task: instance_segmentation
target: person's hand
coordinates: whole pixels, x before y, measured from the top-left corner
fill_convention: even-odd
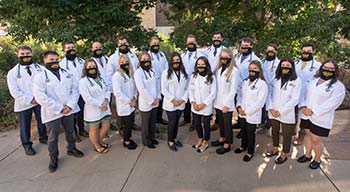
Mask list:
[[[203,109],[206,105],[203,103],[199,104],[198,107],[199,111]]]
[[[178,101],[174,99],[170,102],[172,103],[174,107],[177,107],[178,105]]]
[[[302,113],[306,116],[311,116],[313,113],[311,110],[305,107],[303,108],[302,109]]]
[[[69,106],[65,105],[61,111],[62,114],[69,114],[71,111],[72,110]]]
[[[196,102],[191,102],[192,105],[195,111],[199,111],[198,104],[197,106]]]
[[[224,112],[222,113],[227,113],[229,109],[227,106],[224,106],[222,111]]]
[[[102,102],[101,106],[98,107],[103,111],[106,111],[108,108],[108,99],[105,99],[103,103]]]
[[[136,105],[136,98],[133,98],[130,103],[129,102],[130,107],[135,107]]]
[[[153,106],[157,106],[159,102],[159,99],[155,99],[152,103],[151,105]]]
[[[272,116],[276,118],[280,116],[280,113],[277,111],[273,109],[269,109],[269,113],[270,112]]]
[[[36,100],[33,98],[33,101],[32,99],[31,104],[38,104]]]

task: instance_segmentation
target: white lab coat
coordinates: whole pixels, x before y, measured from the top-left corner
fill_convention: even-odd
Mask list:
[[[249,65],[252,60],[257,60],[261,62],[261,60],[256,56],[254,52],[253,52],[249,55],[241,62],[242,54],[238,54],[235,58],[236,65],[240,72],[240,84],[242,83],[244,79],[248,78],[249,74]]]
[[[197,76],[192,75],[189,84],[189,98],[190,102],[196,102],[196,104],[200,104],[204,102],[205,106],[202,110],[198,111],[194,110],[192,106],[191,107],[192,112],[199,115],[208,116],[212,114],[213,110],[213,104],[214,100],[216,97],[217,89],[217,85],[215,75],[212,76],[213,80],[211,84],[207,84],[206,82],[207,80],[207,76],[202,76],[198,74],[197,75]]]
[[[115,95],[116,99],[116,109],[118,116],[127,116],[131,114],[131,113],[135,111],[135,108],[130,106],[130,102],[134,97],[137,98],[137,91],[134,78],[130,78],[129,76],[125,74],[125,78],[123,77],[119,71],[118,71],[112,76],[113,94]]]
[[[98,69],[100,73],[101,78],[105,81],[107,88],[109,87],[108,82],[109,82],[107,78],[107,70],[108,58],[107,56],[103,56],[100,58],[91,57],[91,59],[92,59],[96,62]],[[101,61],[103,65],[103,67],[100,62],[100,61],[101,59]]]
[[[145,112],[151,111],[152,109],[158,107],[159,102],[157,106],[153,106],[151,105],[155,99],[161,99],[161,93],[159,81],[159,78],[156,73],[152,70],[148,72],[144,71],[140,66],[135,72],[134,76],[136,87],[139,93],[138,105],[140,111]]]
[[[269,86],[269,89],[271,89],[273,85],[276,72],[276,70],[280,62],[280,60],[276,57],[274,60],[270,61],[268,61],[265,59],[262,60],[262,64],[264,75],[264,77]]]
[[[151,57],[152,66],[152,70],[157,73],[158,76],[161,77],[164,70],[168,69],[168,62],[166,57],[164,53],[160,51],[158,53],[154,53],[150,51],[148,51]],[[158,54],[158,58],[157,56]],[[159,57],[159,61],[158,59]],[[160,78],[159,80],[161,80]]]
[[[78,82],[73,80],[74,78],[70,72],[60,68],[60,82],[57,78],[50,70],[44,69],[42,73],[40,73],[34,78],[33,91],[34,96],[36,100],[41,106],[41,117],[43,123],[47,123],[60,118],[64,116],[68,116],[75,113],[81,111],[77,103],[79,98]],[[69,106],[72,109],[70,113],[65,115],[61,113],[62,110],[65,105]]]
[[[79,90],[80,94],[85,102],[84,109],[84,121],[91,122],[99,121],[100,120],[104,117],[108,115],[111,115],[111,111],[109,105],[108,103],[107,105],[107,110],[103,111],[99,108],[107,98],[109,102],[110,94],[110,92],[108,91],[106,86],[103,80],[100,79],[102,87],[92,78],[85,76],[79,82]]]
[[[223,48],[225,48],[225,47],[221,45],[220,47],[215,50],[217,51],[215,57],[214,54],[215,48],[212,44],[211,46],[207,47],[204,53],[208,60],[211,67],[212,72],[216,67],[219,62],[220,58],[220,54]]]
[[[260,79],[257,79],[254,81],[249,85],[249,80],[244,80],[242,84],[242,89],[239,93],[237,99],[237,106],[239,106],[245,111],[246,115],[247,116],[241,116],[239,117],[245,118],[248,123],[253,124],[260,124],[261,122],[262,113],[262,109],[265,104],[267,98],[268,92],[268,87],[265,81]]]
[[[235,67],[234,67],[229,78],[227,79],[226,75],[228,68],[225,69],[223,73],[221,73],[222,68],[221,68],[216,72],[217,84],[217,94],[216,98],[214,102],[214,108],[221,110],[223,110],[223,107],[228,107],[230,112],[235,111],[236,106],[235,103],[235,99],[234,99],[237,92],[240,75],[239,70]]]
[[[188,50],[181,54],[181,58],[185,68],[186,73],[190,76],[191,76],[194,71],[195,65],[196,62],[199,57],[204,56],[205,56],[202,52],[197,50],[193,52],[189,52]]]
[[[189,75],[186,79],[183,73],[180,72],[180,80],[179,82],[177,76],[174,71],[172,73],[170,79],[168,79],[168,71],[166,70],[162,72],[161,83],[161,91],[164,96],[163,103],[163,109],[167,111],[184,110],[186,102],[187,102],[188,98],[188,83]],[[183,100],[186,101],[179,106],[175,107],[171,102],[173,99],[178,100]]]
[[[64,69],[73,75],[75,80],[77,81],[77,85],[82,76],[82,72],[83,72],[85,60],[81,59],[83,58],[76,57],[74,60],[75,65],[76,63],[76,67],[74,67],[73,61],[68,60],[65,56],[59,63],[60,67],[60,68]]]
[[[335,110],[340,106],[344,99],[345,95],[345,87],[339,80],[335,83],[328,89],[328,85],[331,80],[325,81],[324,83],[317,85],[319,78],[318,78],[308,83],[306,91],[302,93],[301,103],[300,106],[305,106],[314,113],[310,116],[306,116],[301,112],[300,118],[305,120],[309,119],[312,123],[323,128],[330,129],[332,128],[334,119]]]
[[[19,112],[24,111],[33,107],[37,105],[38,104],[33,104],[31,103],[34,98],[32,89],[33,85],[34,77],[41,72],[44,68],[41,66],[37,64],[33,64],[29,65],[32,74],[31,76],[27,73],[26,66],[21,65],[17,64],[8,72],[7,77],[7,84],[11,95],[14,99],[14,112]]]
[[[284,86],[282,88],[281,85],[281,79],[274,79],[272,86],[271,92],[269,92],[267,103],[267,107],[266,108],[267,110],[272,109],[280,112],[281,116],[276,118],[272,116],[272,115],[269,111],[268,114],[270,119],[274,119],[286,124],[292,124],[296,123],[295,114],[295,106],[298,104],[302,85],[301,86],[301,81],[298,77],[296,80],[286,82]]]

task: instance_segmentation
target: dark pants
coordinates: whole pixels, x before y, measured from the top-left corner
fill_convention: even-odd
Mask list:
[[[215,109],[216,111],[216,115],[217,121],[219,125],[220,129],[220,137],[225,138],[225,143],[230,144],[234,143],[233,142],[233,138],[232,123],[232,116],[233,112],[230,112],[224,113],[220,110],[219,109]]]
[[[142,137],[142,141],[144,145],[148,145],[152,144],[151,139],[155,139],[156,117],[157,119],[157,106],[155,109],[154,107],[151,111],[145,112],[140,111],[141,115],[141,120],[142,124],[141,127]]]
[[[262,110],[262,121],[261,119],[262,124],[261,127],[268,129],[270,129],[271,125],[270,119],[269,119],[268,115],[268,111],[266,110],[266,106],[265,104]]]
[[[241,146],[243,149],[247,149],[248,154],[254,154],[255,146],[255,138],[256,124],[251,124],[247,122],[245,118],[241,118],[239,123],[241,128],[242,133]]]
[[[126,116],[120,116],[121,123],[125,125],[123,132],[123,140],[126,141],[130,141],[130,139],[132,136],[132,128],[135,116],[135,112],[131,113],[130,115]]]
[[[205,141],[209,141],[210,139],[210,119],[211,115],[207,116],[200,115],[193,113],[192,112],[193,121],[193,125],[197,132],[198,138],[203,139],[203,132],[202,123],[203,121],[204,129],[204,139]]]
[[[177,110],[173,111],[166,111],[166,112],[168,119],[168,141],[175,142],[175,140],[177,137],[178,130],[179,124],[179,120],[181,116],[182,112],[181,110]]]
[[[279,121],[272,119],[271,118],[272,131],[273,145],[274,147],[278,147],[279,146],[280,132],[280,128],[282,127],[283,145],[283,152],[285,153],[289,153],[290,151],[292,137],[293,131],[294,133],[295,124],[288,124],[282,123]]]
[[[36,105],[36,106],[26,110],[18,113],[19,122],[20,130],[20,134],[21,142],[24,148],[28,148],[32,146],[32,142],[30,141],[31,135],[30,136],[31,129],[31,125],[32,115],[34,111],[36,122],[37,120],[37,127],[39,136],[39,140],[46,140],[47,138],[47,133],[46,128],[44,124],[42,124],[41,117],[41,111],[40,113],[41,108],[40,105]]]
[[[188,100],[185,105],[184,114],[184,121],[187,123],[191,123],[191,104],[189,100]]]
[[[85,131],[84,128],[84,120],[83,116],[84,112],[84,107],[85,103],[82,97],[80,95],[78,102],[78,103],[80,110],[78,113],[74,114],[74,133],[77,134]],[[78,126],[78,130],[76,126],[76,124]]]
[[[157,111],[157,123],[158,123],[162,122],[163,118],[162,119],[163,111],[163,107],[162,109],[164,96],[162,94],[161,96],[161,101],[160,99]]]
[[[59,128],[62,123],[63,128],[64,128],[66,140],[68,145],[67,146],[67,150],[72,150],[75,148],[74,129],[74,115],[68,115],[70,116],[65,116],[53,121],[46,123],[46,125],[48,129],[48,148],[49,154],[51,158],[58,158],[58,146]]]

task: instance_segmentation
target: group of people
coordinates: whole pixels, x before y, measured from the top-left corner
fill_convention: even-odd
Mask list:
[[[32,49],[27,46],[19,46],[16,51],[20,62],[8,72],[7,79],[10,92],[15,100],[14,111],[18,112],[21,142],[27,155],[35,155],[30,138],[30,125],[33,111],[36,118],[40,143],[47,143],[50,157],[49,169],[51,173],[57,170],[59,126],[63,126],[67,142],[67,154],[76,157],[83,157],[84,153],[77,149],[75,142],[80,140],[79,136],[89,137],[95,151],[102,154],[107,153],[111,146],[106,140],[111,123],[112,115],[111,108],[115,108],[119,126],[123,128],[123,146],[130,150],[136,149],[138,145],[132,138],[136,109],[141,113],[141,124],[142,144],[151,149],[160,143],[156,139],[156,123],[168,124],[167,143],[171,151],[176,151],[183,146],[177,135],[179,127],[187,123],[191,124],[190,128],[196,130],[199,139],[192,147],[198,152],[203,153],[211,145],[217,147],[216,154],[224,154],[230,151],[233,140],[232,120],[234,111],[238,113],[237,125],[240,129],[241,144],[234,152],[245,153],[243,160],[247,162],[253,158],[255,147],[255,133],[258,126],[264,124],[263,132],[272,127],[273,148],[264,155],[268,157],[276,156],[275,163],[280,164],[286,161],[292,142],[292,136],[296,130],[296,124],[300,118],[300,128],[299,137],[294,144],[301,144],[305,135],[305,154],[298,158],[298,162],[307,162],[313,160],[309,165],[311,169],[317,169],[321,163],[322,138],[327,137],[332,126],[335,112],[345,96],[345,87],[337,78],[339,74],[338,64],[332,60],[327,60],[321,64],[314,59],[315,47],[307,42],[301,48],[301,58],[296,62],[290,58],[277,59],[278,47],[274,44],[267,45],[265,58],[261,61],[253,51],[253,41],[250,37],[241,39],[238,54],[234,55],[232,50],[222,45],[223,37],[221,32],[213,33],[211,45],[202,52],[197,48],[196,36],[188,35],[186,39],[187,49],[181,54],[175,52],[168,58],[160,49],[160,40],[156,37],[152,37],[149,43],[149,51],[143,51],[137,56],[130,50],[127,38],[122,36],[118,38],[118,48],[110,57],[104,56],[101,42],[94,42],[91,47],[92,57],[85,60],[77,56],[77,51],[73,42],[66,42],[62,45],[66,56],[60,61],[59,56],[55,51],[46,51],[43,55],[43,65],[36,64],[32,59]],[[220,137],[210,143],[211,119],[215,119],[215,125],[220,129]],[[281,128],[283,139],[283,151],[279,152]],[[164,110],[168,121],[161,118]],[[183,114],[184,122],[179,120]],[[316,156],[310,156],[313,150]]]

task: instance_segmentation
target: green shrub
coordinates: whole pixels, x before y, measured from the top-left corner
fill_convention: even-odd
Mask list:
[[[0,132],[3,131],[10,129],[15,128],[17,124],[17,116],[13,111],[14,100],[12,98],[9,93],[6,81],[6,76],[4,72],[0,70]]]

